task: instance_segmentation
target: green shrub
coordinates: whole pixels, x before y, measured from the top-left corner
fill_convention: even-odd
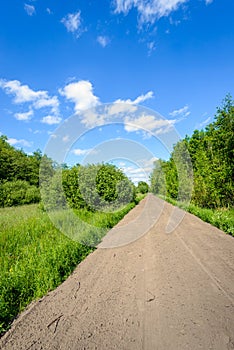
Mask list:
[[[39,202],[40,198],[40,194],[39,190],[36,186],[32,185],[30,185],[27,181],[19,180],[15,180],[13,181],[9,181],[3,182],[0,186],[0,196],[1,194],[0,203],[0,207],[14,206]]]

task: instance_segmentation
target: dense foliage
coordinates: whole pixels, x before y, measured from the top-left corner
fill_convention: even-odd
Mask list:
[[[158,160],[151,175],[151,190],[156,194],[166,195],[173,199],[177,199],[183,201],[189,199],[191,191],[192,203],[201,207],[212,208],[233,207],[234,189],[234,102],[229,94],[223,102],[222,106],[218,109],[213,123],[209,124],[204,131],[195,130],[191,137],[187,137],[175,145],[171,156],[168,161]]]
[[[137,193],[145,194],[149,192],[149,186],[146,182],[142,181],[138,182],[138,184],[136,190]]]
[[[38,150],[31,155],[28,155],[21,150],[16,149],[8,143],[6,136],[0,136],[0,206],[4,207],[25,204],[35,203],[40,201],[39,181],[42,189],[43,200],[46,204],[47,209],[65,208],[68,205],[73,208],[84,208],[93,210],[98,209],[103,209],[110,206],[117,208],[135,200],[135,187],[122,171],[113,165],[107,164],[90,165],[84,166],[77,165],[71,168],[65,166],[59,166]]]
[[[66,208],[68,205],[74,209],[79,209],[84,208],[92,211],[99,210],[109,211],[115,210],[135,200],[135,189],[133,184],[120,169],[110,164],[90,164],[85,166],[77,165],[70,168],[57,168],[52,177],[47,178],[41,183],[42,187],[41,189],[43,202],[46,208],[50,210]]]
[[[40,198],[39,183],[39,171],[40,163],[42,159],[48,164],[50,170],[52,167],[52,161],[45,156],[42,156],[41,151],[35,151],[32,155],[28,155],[21,150],[17,150],[7,142],[7,137],[2,135],[0,138],[0,206],[2,207],[33,203],[39,202]]]

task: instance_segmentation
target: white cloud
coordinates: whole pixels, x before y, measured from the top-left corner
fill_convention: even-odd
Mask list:
[[[214,1],[212,0],[205,0],[206,5],[208,5],[212,3]]]
[[[49,125],[59,124],[61,122],[62,118],[58,116],[49,115],[44,117],[41,120],[41,122]]]
[[[43,91],[39,90],[40,91],[34,91],[30,89],[28,85],[23,85],[19,82],[21,81],[15,80],[7,81],[3,79],[0,79],[0,86],[6,93],[10,95],[14,95],[14,103],[18,103],[31,102],[36,100],[40,98],[45,98],[49,97],[47,91]]]
[[[33,5],[25,4],[24,5],[24,9],[29,16],[31,16],[36,13],[35,8]]]
[[[156,48],[155,43],[156,42],[152,41],[148,43],[147,42],[148,56],[150,56],[151,55],[153,51],[155,51]]]
[[[116,103],[120,103],[133,104],[133,105],[141,103],[149,99],[153,98],[153,93],[154,92],[150,91],[145,94],[143,94],[139,96],[134,100],[129,99],[125,100],[123,100],[119,99],[114,102]]]
[[[52,12],[50,8],[46,8],[46,11],[49,15],[53,13]]]
[[[139,17],[139,24],[148,23],[154,23],[158,19],[162,17],[167,16],[172,12],[177,10],[182,4],[189,0],[148,0],[147,2],[144,0],[114,0],[115,13],[121,13],[128,14],[130,10],[134,8],[137,10]]]
[[[82,32],[81,15],[81,11],[77,11],[76,13],[66,15],[63,19],[62,17],[61,23],[63,23],[66,28],[68,32],[70,32],[74,33],[78,37],[80,36]]]
[[[198,127],[201,128],[202,128],[208,124],[211,120],[211,117],[206,118],[203,122],[200,123]]]
[[[33,110],[29,110],[28,112],[20,113],[15,113],[15,115],[14,115],[17,120],[21,120],[26,121],[31,119],[31,115],[32,117],[34,113]]]
[[[121,102],[115,101],[112,105],[108,106],[107,110],[107,114],[112,115],[114,115],[122,113],[132,113],[136,111],[137,109],[137,107],[131,104],[128,104],[124,102]]]
[[[126,117],[125,120],[125,130],[129,132],[133,132],[142,129],[146,131],[147,133],[150,132],[155,133],[155,132],[160,130],[161,132],[166,129],[167,131],[175,124],[176,120],[156,119],[155,116],[151,115],[147,115],[143,114],[142,116],[135,118]]]
[[[82,149],[76,148],[78,149],[75,149],[71,152],[74,154],[78,156],[85,155],[91,151],[91,149]]]
[[[170,116],[175,117],[186,117],[190,115],[192,113],[189,111],[189,107],[187,105],[177,110],[175,110],[169,113]]]
[[[59,90],[60,94],[66,98],[74,103],[75,103],[75,111],[78,112],[83,111],[89,108],[97,106],[99,103],[99,98],[93,94],[93,87],[91,83],[88,81],[82,80],[77,82],[73,82],[67,85],[62,89]]]
[[[140,160],[138,162],[138,167],[135,165],[128,165],[127,166],[125,162],[119,162],[118,166],[122,169],[125,174],[136,184],[140,181],[144,181],[148,182],[150,173],[152,172],[154,166],[154,162],[159,158],[153,156],[152,158]]]
[[[97,38],[97,42],[104,48],[109,44],[110,40],[107,36],[98,36]]]
[[[0,79],[0,87],[9,95],[14,95],[13,103],[17,104],[26,103],[31,103],[31,108],[39,109],[44,108],[51,108],[50,113],[57,115],[59,112],[59,101],[57,96],[50,97],[47,91],[41,90],[35,91],[31,89],[28,85],[23,85],[20,81],[16,80],[7,81],[3,79]],[[18,113],[17,119],[24,120],[24,116]],[[28,116],[32,116],[32,113]],[[25,114],[25,118],[27,117]]]
[[[37,100],[33,103],[33,107],[36,109],[42,109],[40,108],[50,107],[52,113],[56,114],[58,113],[59,105],[58,97],[57,96],[49,97],[48,94],[46,98],[41,98]]]
[[[21,139],[9,138],[7,141],[9,144],[15,146],[13,145],[17,145],[27,147],[31,147],[32,143],[24,139]]]
[[[115,101],[114,102],[110,107],[109,106],[107,112],[109,115],[113,115],[123,113],[132,113],[137,110],[137,107],[135,105],[139,104],[149,99],[153,98],[153,93],[154,92],[150,91],[145,94],[143,94],[139,96],[134,100],[128,99],[125,100],[119,99]]]

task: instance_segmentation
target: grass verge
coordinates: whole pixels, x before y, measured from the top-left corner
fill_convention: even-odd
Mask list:
[[[233,236],[234,238],[234,208],[226,209],[228,208],[211,209],[205,208],[201,208],[191,203],[189,205],[182,202],[177,202],[176,200],[169,198],[171,197],[167,197],[159,196],[168,202],[174,205],[179,207],[184,210],[190,213],[195,215],[204,221],[211,224],[216,227]]]
[[[70,228],[72,233],[70,236],[74,235],[74,227],[79,237],[71,237],[76,239],[76,241],[72,240],[60,232],[53,224],[47,214],[38,208],[37,204],[18,207],[4,208],[0,208],[0,247],[1,251],[0,260],[1,277],[0,278],[0,335],[9,328],[12,321],[31,301],[41,297],[51,290],[55,288],[70,275],[79,262],[81,262],[88,254],[94,250],[93,246],[97,244],[110,228],[123,218],[136,204],[131,203],[120,210],[112,213],[94,213],[82,210],[76,211],[77,217],[82,220],[70,220],[69,215],[65,212],[55,212],[53,219],[58,222],[66,228]]]

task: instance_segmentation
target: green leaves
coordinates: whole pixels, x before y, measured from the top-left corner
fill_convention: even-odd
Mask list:
[[[91,210],[110,210],[115,209],[133,201],[135,197],[134,186],[129,179],[125,176],[121,170],[110,164],[90,164],[85,166],[76,166],[70,169],[63,170],[63,186],[67,200],[70,206],[75,209],[84,208]]]
[[[161,160],[157,161],[151,176],[151,190],[157,194],[167,195],[174,199],[184,201],[188,196],[190,190],[193,185],[192,202],[201,207],[215,208],[224,207],[232,207],[234,195],[234,102],[229,94],[227,95],[221,107],[217,109],[217,113],[213,123],[209,124],[206,129],[201,131],[195,130],[191,137],[187,137],[175,145],[170,159],[166,162]],[[193,170],[193,184],[192,181],[192,174],[191,170]],[[190,158],[192,163],[190,165]]]
[[[139,193],[144,194],[148,193],[149,189],[149,185],[145,182],[144,181],[140,181],[137,186],[137,187],[136,191]]]

